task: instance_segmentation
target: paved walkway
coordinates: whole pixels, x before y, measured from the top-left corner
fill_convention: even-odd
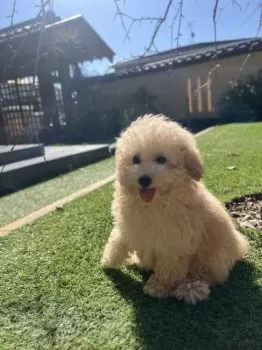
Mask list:
[[[83,153],[89,152],[95,150],[106,148],[108,148],[108,144],[98,145],[83,145],[61,146],[45,146],[45,155],[19,161],[14,163],[6,164],[4,167],[3,172],[6,172],[25,167],[28,167],[32,165],[44,163],[44,162],[48,161],[61,159],[68,156],[77,156]]]

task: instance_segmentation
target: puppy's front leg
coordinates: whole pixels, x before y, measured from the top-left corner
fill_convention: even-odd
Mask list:
[[[115,226],[110,235],[107,243],[104,250],[103,255],[101,262],[104,267],[112,268],[121,265],[128,257],[128,246],[124,236],[121,232],[117,227],[116,228]]]
[[[163,259],[158,259],[154,271],[146,283],[144,287],[144,293],[152,297],[161,298],[166,298],[172,295],[174,289],[179,281],[184,280],[186,277],[188,269],[188,259],[178,259],[172,260],[167,257]]]

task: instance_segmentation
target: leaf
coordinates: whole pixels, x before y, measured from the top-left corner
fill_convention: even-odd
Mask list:
[[[56,209],[56,211],[64,211],[64,210],[63,206],[57,206]]]
[[[227,169],[230,170],[236,170],[237,168],[235,165],[233,166],[228,166]]]
[[[256,230],[256,228],[251,222],[245,221],[243,222],[242,222],[239,224],[243,227],[249,228],[253,230]]]

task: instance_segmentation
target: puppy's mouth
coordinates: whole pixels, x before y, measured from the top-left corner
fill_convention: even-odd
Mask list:
[[[139,192],[140,197],[142,200],[142,201],[147,203],[151,202],[154,198],[156,191],[156,189],[154,188],[151,188],[147,189],[140,189]]]

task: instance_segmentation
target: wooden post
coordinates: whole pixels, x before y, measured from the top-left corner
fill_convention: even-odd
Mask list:
[[[17,98],[18,103],[20,111],[20,113],[22,121],[23,127],[25,127],[25,121],[24,114],[22,106],[22,102],[20,97],[20,93],[18,85],[18,79],[15,79],[15,86]]]
[[[202,95],[202,91],[201,80],[200,76],[197,76],[197,108],[198,112],[203,112]]]
[[[7,144],[7,138],[5,130],[4,119],[1,109],[1,105],[0,107],[0,143],[1,145],[6,144]]]
[[[44,126],[46,127],[50,127],[51,120],[52,120],[54,129],[56,132],[59,131],[60,127],[59,119],[58,115],[57,106],[53,81],[51,74],[51,70],[46,68],[44,69],[43,67],[38,70],[38,72],[39,88],[44,116]]]
[[[212,103],[212,96],[211,83],[211,79],[208,75],[207,80],[207,102],[208,112],[212,112],[213,108]]]
[[[189,114],[192,114],[193,113],[193,109],[192,92],[192,85],[191,78],[188,78],[187,81],[187,88],[188,104],[188,108]]]
[[[70,76],[69,69],[69,65],[70,64],[65,61],[60,61],[59,64],[59,80],[61,84],[64,108],[65,115],[67,124],[71,124],[74,121],[75,117],[72,95],[72,80]]]

